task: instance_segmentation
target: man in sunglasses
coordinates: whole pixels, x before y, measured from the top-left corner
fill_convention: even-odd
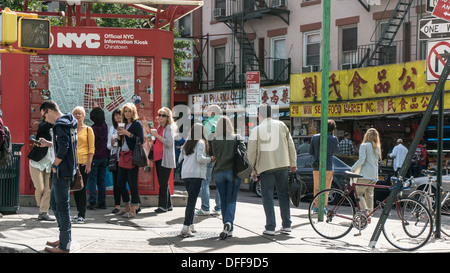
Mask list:
[[[53,124],[53,141],[49,142],[43,138],[38,139],[42,147],[53,147],[54,152],[52,170],[52,183],[50,204],[58,223],[60,233],[58,242],[46,242],[50,247],[46,247],[45,250],[52,253],[68,253],[70,249],[71,235],[69,196],[70,184],[73,179],[76,172],[77,162],[76,152],[77,144],[77,127],[78,123],[71,113],[64,114],[60,112],[58,105],[50,99],[41,104],[40,111],[42,116],[46,122]]]

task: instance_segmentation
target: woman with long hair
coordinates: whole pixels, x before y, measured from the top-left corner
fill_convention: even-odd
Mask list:
[[[93,209],[97,208],[102,209],[106,209],[106,182],[105,182],[107,163],[108,163],[109,151],[107,147],[108,135],[108,128],[105,119],[105,113],[100,107],[96,107],[90,111],[90,118],[94,124],[90,127],[93,129],[95,137],[95,151],[91,171],[87,183],[87,188],[89,191],[89,204],[88,209]]]
[[[355,173],[360,168],[359,174],[363,176],[362,178],[358,179],[358,183],[367,184],[375,184],[378,180],[378,163],[381,158],[381,150],[379,134],[375,128],[369,128],[364,136],[363,141],[359,149],[359,158],[350,169]],[[361,211],[367,215],[373,210],[373,205],[374,187],[366,186],[357,186],[356,190],[358,197]]]
[[[109,129],[107,147],[110,151],[110,155],[117,154],[117,160],[119,159],[118,156],[119,151],[118,142],[118,135],[117,131],[118,127],[118,123],[122,122],[122,117],[120,109],[115,109],[111,115],[112,121],[112,125]],[[116,213],[120,212],[120,208],[121,194],[117,179],[118,169],[114,170],[110,170],[112,174],[113,180],[113,194],[115,207],[111,213],[117,214]]]
[[[232,236],[234,219],[236,207],[237,197],[239,191],[241,180],[233,175],[233,165],[236,149],[236,145],[239,145],[242,150],[246,150],[242,137],[234,133],[234,128],[230,120],[227,116],[221,116],[218,121],[215,130],[215,137],[212,141],[212,147],[213,155],[216,159],[215,165],[213,170],[214,180],[220,195],[221,203],[222,218],[224,226],[223,230],[220,234],[221,239],[225,239]]]
[[[137,145],[138,137],[142,146],[144,138],[143,133],[143,127],[139,119],[136,106],[132,103],[126,103],[121,107],[122,120],[123,126],[118,126],[118,143],[121,148],[120,157],[125,156],[125,152],[134,151],[135,145]],[[121,167],[119,163],[118,176],[118,183],[121,190],[123,203],[125,204],[125,209],[121,215],[125,218],[132,218],[136,217],[136,212],[139,210],[140,202],[138,187],[138,177],[139,167],[135,166],[128,168]],[[131,194],[131,202],[126,186],[127,180],[128,182]]]
[[[174,141],[175,139],[176,125],[173,118],[172,112],[168,107],[163,107],[158,110],[158,121],[159,125],[157,129],[151,129],[151,135],[156,138],[153,147],[153,160],[155,165],[159,187],[159,191],[158,208],[154,211],[157,213],[164,213],[173,209],[168,182],[171,174],[172,169],[176,168],[175,155],[175,148]]]
[[[91,168],[95,151],[95,136],[92,128],[84,124],[85,110],[83,106],[78,106],[73,109],[72,114],[78,122],[77,133],[77,150],[79,169],[81,173],[83,178],[84,184],[82,189],[73,193],[78,212],[78,215],[73,218],[76,223],[85,223],[86,203],[86,189],[88,178]]]
[[[191,128],[188,139],[182,147],[179,159],[179,162],[183,164],[181,171],[181,177],[188,193],[188,199],[185,211],[185,218],[181,232],[181,235],[185,237],[191,237],[195,231],[194,229],[193,222],[195,210],[195,206],[200,190],[202,184],[202,180],[206,178],[206,170],[207,172],[206,164],[214,161],[214,157],[207,156],[207,152],[209,147],[207,139],[205,127],[201,123],[196,123]]]

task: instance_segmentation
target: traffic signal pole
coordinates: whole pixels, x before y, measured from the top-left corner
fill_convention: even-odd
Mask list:
[[[329,79],[329,67],[330,45],[330,18],[331,0],[323,0],[323,19],[322,46],[323,44],[322,53],[322,75],[321,98],[321,112],[320,141],[319,174],[319,192],[325,189],[326,183],[327,156],[328,120]],[[321,195],[319,198],[318,207],[318,220],[323,221],[325,199],[325,195]]]
[[[448,58],[428,105],[423,117],[416,132],[405,159],[399,172],[400,181],[396,183],[402,183],[403,180],[410,166],[411,160],[428,124],[434,109],[438,100],[440,100],[439,106],[443,108],[444,102],[444,85],[450,72],[450,58]],[[369,243],[369,247],[374,248],[378,240],[384,225],[393,205],[395,199],[401,190],[401,185],[392,191],[391,192],[380,217],[371,239]],[[438,128],[441,127],[438,137],[438,172],[437,176],[438,182],[437,188],[438,187],[436,199],[436,204],[440,209],[440,186],[442,182],[442,166],[442,154],[442,149],[443,133],[442,124],[438,124]],[[440,210],[436,212],[436,223],[436,230],[435,237],[439,239],[440,233]],[[443,110],[440,110],[439,114],[440,118],[438,123],[443,123]]]

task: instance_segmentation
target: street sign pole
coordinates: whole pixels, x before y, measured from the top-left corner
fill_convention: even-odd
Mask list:
[[[441,238],[441,196],[442,190],[441,192],[442,180],[442,169],[443,147],[443,139],[444,133],[443,135],[444,119],[444,92],[442,89],[441,94],[439,101],[438,121],[437,128],[437,136],[438,140],[437,147],[437,160],[438,158],[437,166],[437,176],[436,180],[437,186],[436,184],[437,191],[436,189],[435,204],[435,238]]]
[[[325,189],[326,181],[327,156],[328,120],[329,73],[330,28],[331,0],[324,0],[323,7],[323,24],[322,46],[323,44],[322,53],[322,76],[321,99],[321,116],[320,139],[320,148],[319,181],[319,192]],[[319,198],[318,211],[318,220],[323,221],[325,199],[325,195],[321,195]]]
[[[446,63],[435,88],[423,117],[416,132],[412,142],[411,143],[407,154],[399,172],[400,184],[402,182],[409,168],[416,149],[423,135],[438,100],[440,100],[440,105],[444,104],[443,96],[444,92],[444,85],[450,72],[450,57],[446,62]],[[395,199],[402,187],[400,186],[393,190],[392,190],[385,205],[371,239],[370,238],[369,247],[374,248],[378,240],[386,220],[391,211]],[[438,153],[438,164],[442,164],[442,161]],[[440,138],[442,142],[442,136]],[[439,147],[438,152],[439,154]]]

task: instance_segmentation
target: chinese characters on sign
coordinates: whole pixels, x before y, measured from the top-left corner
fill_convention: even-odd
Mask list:
[[[425,60],[407,63],[390,65],[338,71],[330,72],[329,81],[329,115],[334,117],[343,116],[356,116],[414,112],[425,111],[436,83],[425,81],[426,73],[425,69],[426,65]],[[320,117],[321,106],[319,102],[321,97],[321,73],[304,73],[291,75],[291,116]],[[450,90],[450,83],[446,83],[445,89]],[[450,109],[450,100],[448,104]]]

